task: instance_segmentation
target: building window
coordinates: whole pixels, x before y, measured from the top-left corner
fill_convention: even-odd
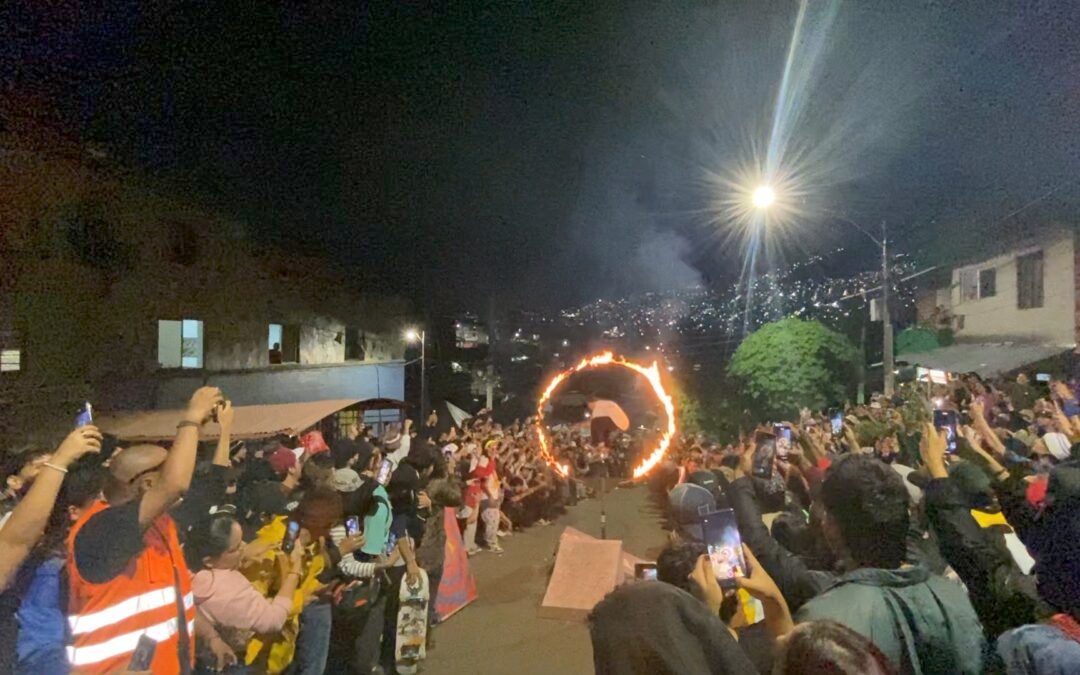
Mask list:
[[[203,367],[204,333],[203,321],[184,319],[179,321],[173,320],[158,320],[158,357],[159,365],[163,368],[174,368],[199,369]]]
[[[1044,258],[1042,250],[1017,257],[1017,305],[1019,309],[1040,308],[1044,303],[1044,289],[1043,285],[1044,269]]]
[[[960,298],[960,303],[977,300],[979,296],[979,278],[977,270],[971,269],[961,270],[959,278]]]
[[[978,291],[980,299],[994,297],[996,294],[996,269],[991,268],[979,271],[978,282]]]
[[[5,348],[0,350],[0,373],[4,373],[17,372],[21,370],[21,349]]]
[[[299,326],[278,324],[269,324],[268,336],[269,364],[299,363]]]
[[[345,333],[345,361],[361,361],[365,360],[365,335],[361,330],[354,328],[346,328]]]

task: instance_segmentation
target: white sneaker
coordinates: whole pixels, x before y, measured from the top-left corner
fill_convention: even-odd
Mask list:
[[[508,531],[498,531],[497,533],[497,537],[504,538],[510,537],[512,536],[512,532],[507,530]]]
[[[502,554],[505,550],[497,543],[495,543],[489,546],[489,550],[497,554]]]
[[[467,549],[466,553],[470,557],[474,556],[482,552],[484,550],[478,546],[473,548]]]

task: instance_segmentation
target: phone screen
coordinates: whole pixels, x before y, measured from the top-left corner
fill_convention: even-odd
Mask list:
[[[390,533],[388,537],[387,546],[385,550],[385,555],[389,556],[393,551],[396,546],[397,542],[397,538],[394,533]]]
[[[842,411],[835,409],[830,412],[830,422],[833,436],[840,437],[843,432],[843,416]]]
[[[388,483],[392,473],[393,461],[389,459],[383,459],[376,475],[376,481],[380,484],[385,486]]]
[[[87,401],[80,406],[75,422],[75,427],[77,428],[89,425],[93,423],[92,405]]]
[[[945,435],[947,444],[947,451],[951,454],[956,452],[957,446],[957,416],[954,411],[934,410],[934,424],[937,429],[943,431]]]
[[[635,578],[639,580],[648,580],[653,581],[657,580],[657,569],[655,563],[635,563]]]
[[[157,642],[151,638],[144,634],[139,637],[136,647],[129,662],[128,670],[133,672],[138,671],[149,671],[153,662],[156,649]]]
[[[346,534],[351,537],[360,534],[359,518],[354,516],[346,518],[345,525]]]
[[[295,546],[296,540],[300,529],[300,525],[298,521],[290,520],[287,524],[286,532],[282,544],[282,551],[287,554],[292,552]]]
[[[713,570],[719,583],[723,586],[732,587],[736,578],[746,576],[748,570],[742,548],[741,538],[733,510],[725,509],[704,516],[702,522],[704,540]]]
[[[1049,383],[1052,379],[1050,373],[1040,373],[1036,375],[1036,381],[1045,383]]]
[[[773,463],[776,450],[776,442],[772,440],[764,440],[758,442],[757,447],[753,459],[753,475],[759,478],[767,479],[771,479],[773,472]]]
[[[789,427],[779,424],[773,426],[776,439],[776,455],[782,459],[786,459],[791,448],[792,438],[792,431]]]

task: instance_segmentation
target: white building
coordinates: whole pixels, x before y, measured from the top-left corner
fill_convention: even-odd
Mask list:
[[[1075,348],[1077,343],[1077,248],[1074,233],[1064,228],[1049,228],[993,257],[960,265],[951,270],[951,282],[947,287],[925,292],[918,300],[919,324],[952,328],[957,344],[922,354],[909,354],[899,357],[905,361],[956,372],[973,371],[989,374],[1004,372]]]

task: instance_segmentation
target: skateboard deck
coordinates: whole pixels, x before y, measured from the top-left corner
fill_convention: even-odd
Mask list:
[[[395,653],[396,669],[401,675],[408,675],[417,672],[418,665],[426,656],[426,635],[428,627],[428,605],[430,601],[429,584],[426,572],[421,568],[419,579],[415,586],[410,587],[406,578],[402,579],[399,597],[400,603],[397,620]]]

